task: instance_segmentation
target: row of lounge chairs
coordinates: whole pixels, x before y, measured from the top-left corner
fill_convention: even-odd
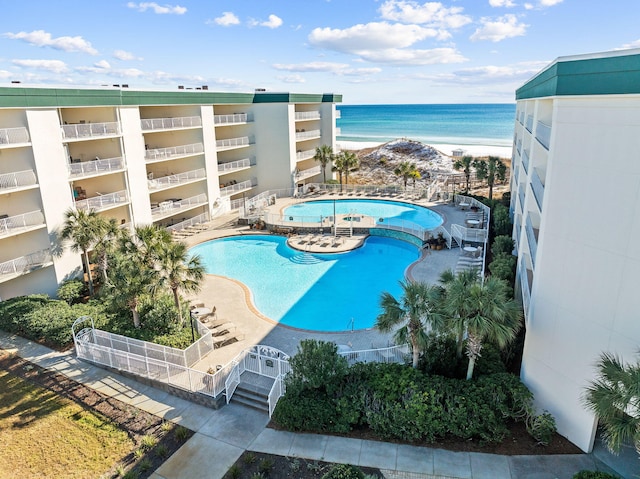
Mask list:
[[[211,312],[205,315],[199,316],[198,319],[201,323],[205,324],[212,334],[213,345],[215,349],[231,344],[244,339],[244,333],[239,332],[236,325],[232,322],[225,319],[218,318],[216,306],[214,306]],[[204,303],[193,303],[192,308],[204,307]]]

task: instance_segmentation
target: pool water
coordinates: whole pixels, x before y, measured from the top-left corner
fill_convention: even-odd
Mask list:
[[[363,246],[347,253],[333,254],[314,254],[304,253],[291,248],[286,243],[286,238],[277,236],[252,235],[214,240],[193,247],[190,253],[200,255],[207,272],[235,279],[243,283],[251,290],[255,307],[264,315],[282,324],[302,329],[332,332],[371,328],[381,311],[379,305],[381,293],[386,290],[398,298],[402,292],[399,283],[404,277],[405,269],[420,257],[418,248],[406,242],[382,237],[369,237]]]
[[[351,214],[361,214],[372,217],[378,220],[382,218],[384,222],[391,223],[406,221],[418,224],[425,229],[432,229],[443,224],[443,218],[435,212],[427,208],[416,205],[401,202],[382,200],[342,200],[326,200],[309,201],[293,205],[286,208],[283,213],[286,220],[300,222],[320,222],[324,218],[334,215],[334,206],[336,215]]]

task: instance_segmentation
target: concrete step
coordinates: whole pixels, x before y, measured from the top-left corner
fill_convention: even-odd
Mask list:
[[[236,389],[231,399],[232,402],[238,403],[260,411],[269,412],[268,397],[269,391],[261,387],[253,385],[249,385],[240,383]]]

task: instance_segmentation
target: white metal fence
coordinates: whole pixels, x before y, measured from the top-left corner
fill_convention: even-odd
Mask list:
[[[95,173],[100,173],[121,170],[124,164],[122,157],[113,157],[115,158],[101,159],[97,159],[89,161],[73,163],[69,163],[69,174],[73,177],[77,177]]]
[[[295,120],[306,120],[321,119],[321,115],[319,111],[307,111],[305,112],[295,112]]]
[[[207,195],[203,193],[189,198],[177,200],[168,200],[160,202],[158,206],[151,209],[152,217],[156,218],[159,217],[165,217],[193,207],[202,205],[207,203]]]
[[[145,155],[145,159],[148,161],[152,161],[168,159],[176,157],[197,154],[203,153],[204,150],[203,143],[195,143],[165,148],[154,148],[146,150]]]
[[[407,362],[410,351],[408,345],[402,345],[398,346],[392,346],[384,348],[377,348],[364,350],[350,351],[342,351],[338,353],[341,356],[345,357],[350,365],[361,362],[362,363],[369,363],[373,362],[384,363],[403,363]]]
[[[93,137],[98,137],[116,135],[120,134],[120,127],[118,122],[103,122],[101,123],[91,123],[69,124],[62,125],[62,134],[64,139],[73,139]]]
[[[114,193],[104,194],[82,200],[75,201],[76,208],[81,209],[93,209],[99,211],[99,210],[127,203],[129,201],[127,190],[122,190]]]
[[[252,166],[251,161],[248,157],[244,159],[238,160],[230,162],[222,163],[218,163],[218,172],[224,174],[225,174]]]
[[[247,146],[250,144],[250,140],[248,136],[244,136],[246,137],[242,137],[227,139],[216,140],[216,148],[228,148],[240,146]]]
[[[190,117],[165,118],[141,119],[141,127],[143,131],[156,130],[179,128],[200,127],[202,123],[200,116],[192,116]]]
[[[0,275],[13,274],[21,274],[40,267],[52,261],[52,256],[49,249],[45,249],[24,256],[0,263]]]
[[[254,179],[247,180],[224,187],[220,189],[221,196],[228,196],[245,191],[253,187],[257,186],[257,178],[252,178]]]
[[[229,124],[238,123],[244,123],[248,121],[248,116],[244,113],[235,113],[237,114],[214,115],[214,124],[217,125]]]
[[[18,188],[26,186],[31,186],[36,184],[36,176],[34,170],[23,170],[23,171],[8,173],[0,175],[0,189],[11,189]]]
[[[22,230],[34,226],[44,225],[44,216],[41,210],[34,211],[18,215],[8,217],[0,219],[0,235],[3,235]]]
[[[18,127],[14,128],[6,128],[0,129],[0,144],[10,144],[25,143],[29,142],[29,135],[28,131],[26,127]]]
[[[209,213],[206,212],[176,224],[169,226],[166,228],[168,231],[175,232],[181,231],[190,227],[209,221]]]
[[[301,141],[321,136],[321,132],[318,128],[317,130],[304,131],[300,131],[295,133],[295,137],[296,141]]]
[[[204,168],[194,170],[180,173],[157,178],[149,179],[147,180],[148,186],[150,190],[155,190],[172,186],[176,186],[182,184],[195,180],[205,178],[206,173]]]

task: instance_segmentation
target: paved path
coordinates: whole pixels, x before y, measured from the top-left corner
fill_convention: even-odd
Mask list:
[[[76,359],[73,351],[57,352],[16,336],[0,332],[0,348],[10,351],[40,366],[56,371],[112,397],[182,425],[197,432],[190,440],[153,473],[151,479],[222,478],[229,468],[245,450],[381,468],[386,478],[398,479],[446,478],[489,479],[568,479],[580,469],[609,470],[591,454],[560,456],[503,456],[475,453],[452,452],[444,450],[322,435],[294,433],[267,429],[268,418],[265,414],[233,404],[215,410],[196,405],[158,390]]]

